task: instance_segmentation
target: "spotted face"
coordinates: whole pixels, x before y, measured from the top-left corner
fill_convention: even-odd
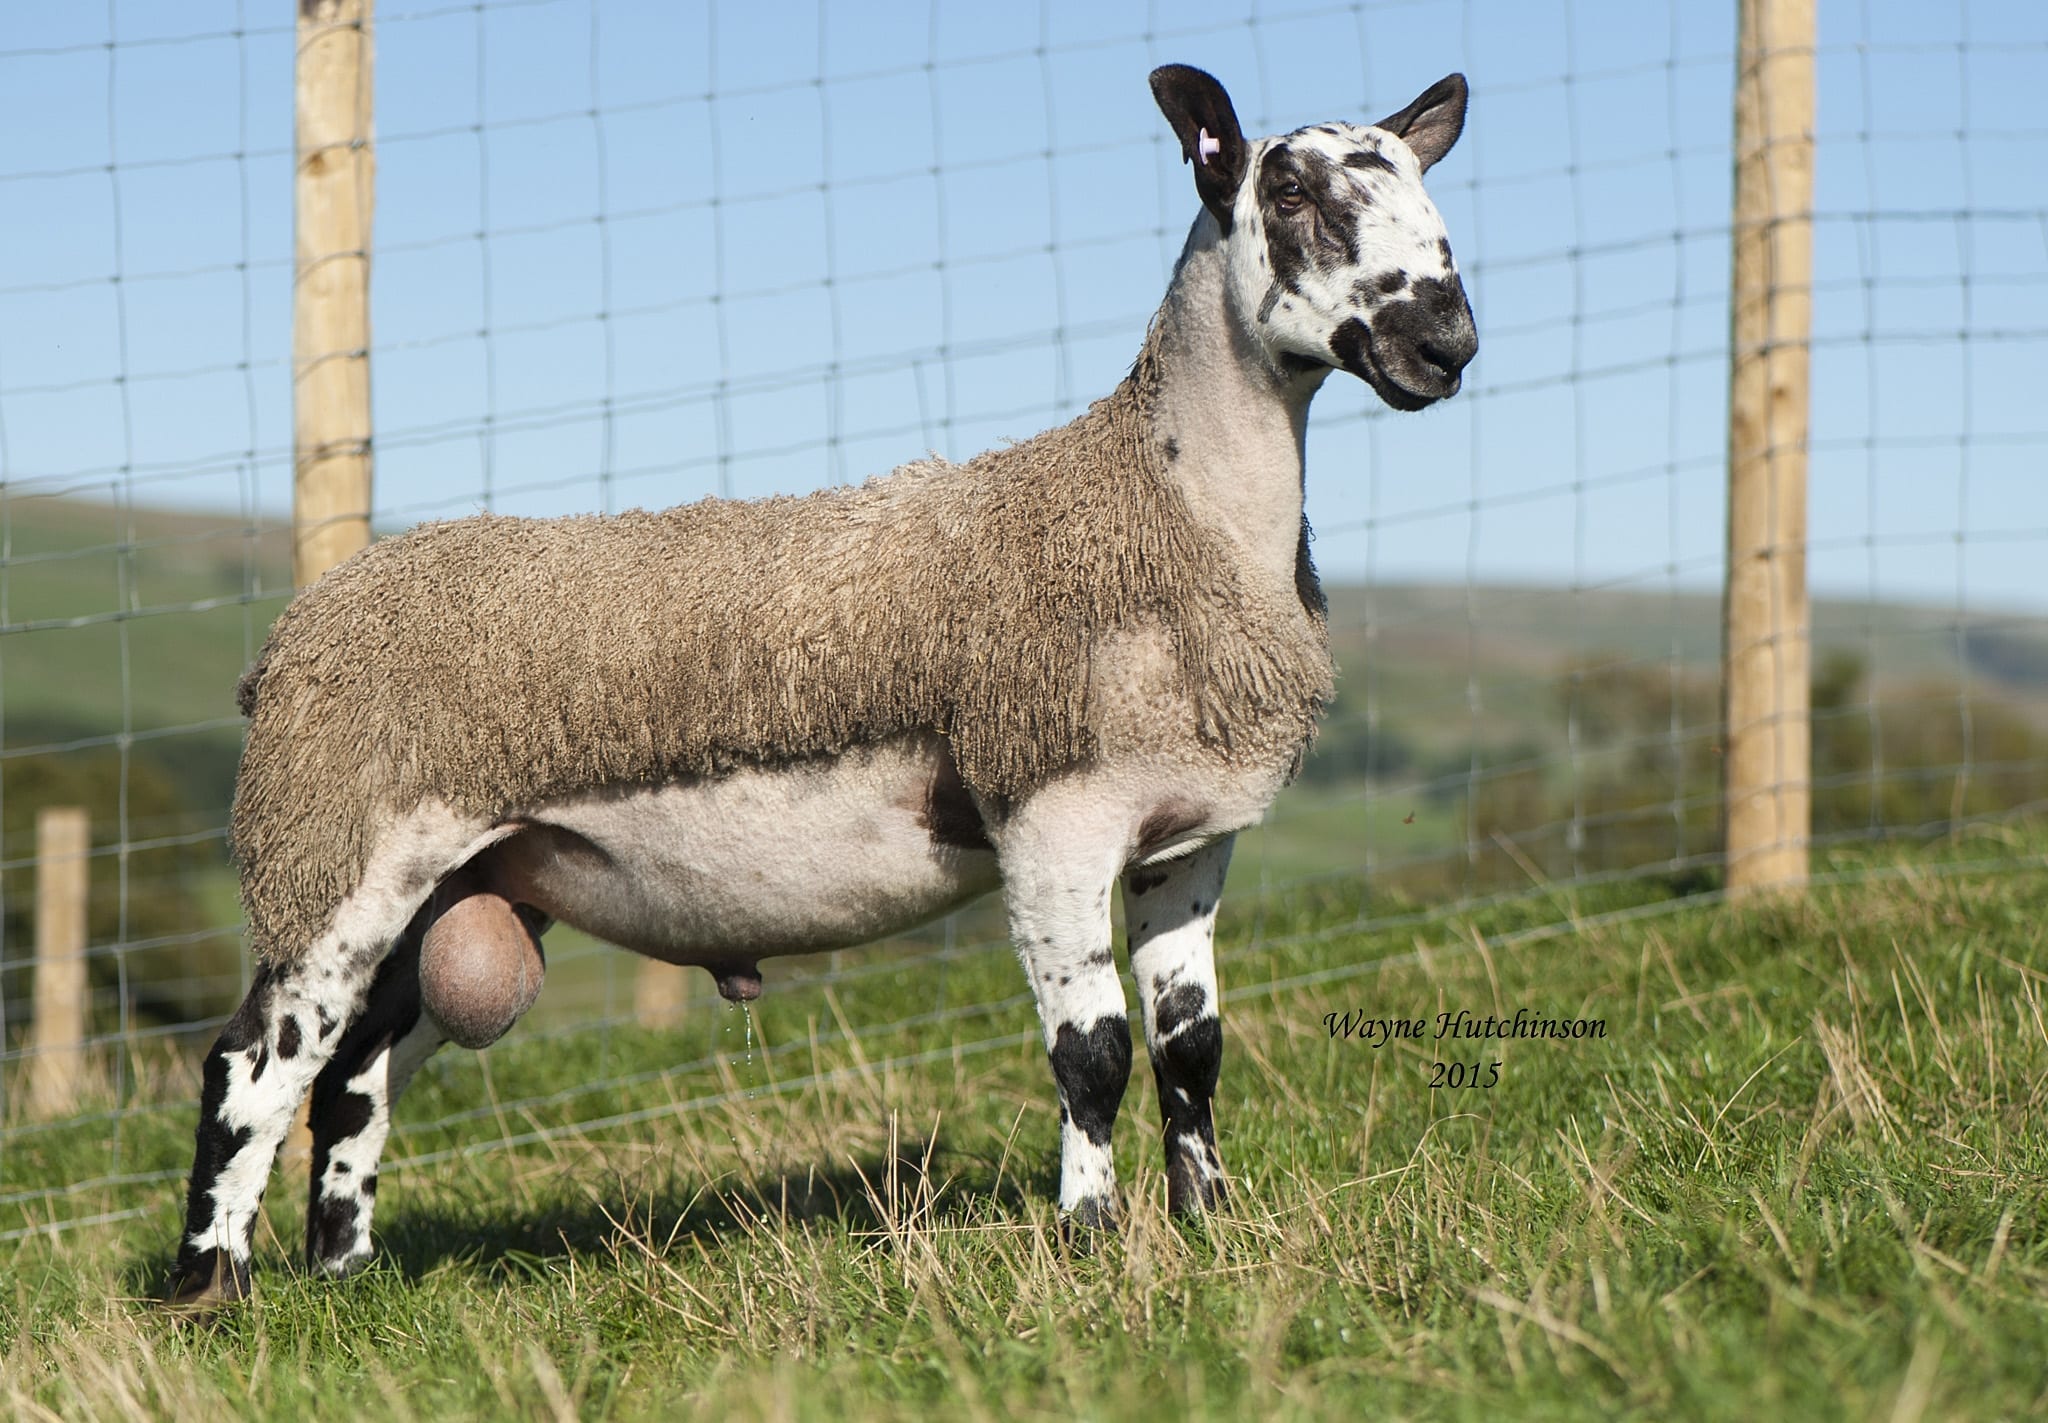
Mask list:
[[[1172,65],[1154,74],[1153,87],[1197,169],[1197,189],[1216,218],[1227,257],[1231,305],[1277,369],[1294,374],[1341,368],[1366,381],[1389,406],[1416,410],[1456,393],[1477,346],[1472,317],[1441,218],[1423,186],[1423,173],[1450,149],[1462,128],[1467,89],[1461,76],[1449,76],[1403,110],[1373,126],[1329,122],[1249,143],[1240,136],[1226,94],[1202,71]]]

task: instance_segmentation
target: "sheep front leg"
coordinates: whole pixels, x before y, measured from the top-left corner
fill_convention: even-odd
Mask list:
[[[1032,986],[1060,1101],[1061,1125],[1060,1212],[1070,1227],[1113,1229],[1115,1222],[1115,1179],[1111,1151],[1112,1130],[1127,1084],[1133,1054],[1128,1009],[1112,953],[1109,891],[1117,870],[1112,856],[1069,856],[1048,838],[1003,847],[1005,893],[1013,940]]]
[[[1169,1207],[1175,1214],[1194,1215],[1219,1205],[1225,1193],[1224,1175],[1214,1133],[1212,1103],[1223,1053],[1213,949],[1215,917],[1234,841],[1227,836],[1185,856],[1153,866],[1135,866],[1124,874],[1124,901],[1132,970],[1138,989],[1144,1027],[1162,1113]]]

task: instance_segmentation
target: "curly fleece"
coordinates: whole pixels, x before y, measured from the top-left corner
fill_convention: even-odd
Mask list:
[[[281,616],[239,692],[249,725],[231,826],[253,946],[266,962],[289,962],[307,950],[360,879],[378,833],[411,807],[434,800],[491,823],[594,787],[657,783],[818,756],[923,730],[947,739],[965,785],[998,808],[1096,755],[1088,674],[1101,641],[1116,630],[1156,624],[1171,640],[1186,717],[1159,729],[1163,747],[1193,742],[1224,761],[1306,743],[1333,685],[1320,594],[1304,543],[1292,597],[1255,595],[1196,523],[1167,471],[1151,411],[1157,348],[1150,341],[1127,380],[1070,424],[958,465],[928,460],[858,486],[753,502],[708,500],[659,512],[537,520],[485,515],[426,525],[366,548],[300,595]]]

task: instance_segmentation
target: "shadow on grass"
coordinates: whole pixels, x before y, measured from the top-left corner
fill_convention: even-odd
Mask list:
[[[755,1232],[821,1224],[851,1236],[886,1233],[893,1224],[913,1219],[923,1226],[957,1226],[999,1218],[1024,1219],[1033,1200],[1050,1203],[1058,1190],[1056,1162],[1019,1170],[1015,1159],[1002,1166],[984,1156],[951,1153],[937,1136],[926,1143],[855,1157],[838,1168],[709,1181],[673,1170],[660,1175],[611,1173],[577,1192],[532,1192],[524,1205],[482,1196],[458,1203],[393,1201],[379,1220],[374,1268],[416,1281],[451,1265],[464,1266],[487,1278],[528,1279],[543,1273],[551,1262],[645,1247],[663,1251],[692,1240],[713,1246],[742,1241]],[[171,1266],[171,1248],[129,1252],[116,1273],[121,1292],[137,1302],[161,1300]],[[296,1239],[283,1260],[260,1240],[255,1259],[256,1284],[306,1270]]]
[[[924,1226],[958,1226],[1004,1216],[1023,1219],[1033,1199],[1051,1203],[1057,1190],[1056,1164],[1018,1170],[1014,1158],[1006,1167],[984,1157],[952,1153],[937,1140],[855,1158],[836,1168],[711,1181],[674,1172],[657,1177],[615,1175],[578,1193],[546,1195],[519,1206],[493,1200],[397,1206],[378,1232],[379,1259],[413,1279],[458,1262],[487,1275],[529,1277],[553,1261],[583,1254],[611,1254],[623,1245],[666,1250],[689,1240],[712,1245],[743,1240],[755,1232],[820,1224],[850,1235],[883,1233],[911,1218]]]

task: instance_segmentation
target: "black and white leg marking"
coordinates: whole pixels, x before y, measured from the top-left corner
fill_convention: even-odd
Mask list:
[[[295,1112],[362,1011],[375,974],[442,878],[508,831],[436,806],[423,806],[385,831],[356,890],[336,908],[326,933],[289,964],[260,970],[247,998],[219,1035],[204,1064],[201,1109],[185,1224],[168,1294],[171,1305],[200,1314],[247,1293],[252,1236],[271,1169]]]
[[[1060,1210],[1075,1226],[1110,1227],[1115,1221],[1115,1180],[1111,1150],[1112,1128],[1128,1082],[1132,1053],[1128,1008],[1114,962],[1109,896],[1116,872],[1115,855],[1062,852],[1058,827],[1046,826],[1044,834],[1008,838],[1002,848],[1007,908],[1013,940],[1036,997],[1044,1038],[1060,1098],[1061,1152]]]
[[[338,963],[260,970],[245,1000],[218,1037],[204,1062],[201,1108],[186,1217],[169,1295],[172,1304],[199,1307],[242,1297],[247,1292],[253,1232],[272,1164],[296,1111],[358,1010],[376,961],[369,955],[337,955]]]
[[[1222,1039],[1213,951],[1215,918],[1234,840],[1224,837],[1184,856],[1149,866],[1134,866],[1124,874],[1124,899],[1132,972],[1137,984],[1147,1044],[1161,1105],[1170,1210],[1192,1215],[1217,1205],[1225,1194],[1224,1175],[1214,1136],[1212,1101],[1221,1065]]]
[[[313,1142],[306,1243],[308,1267],[338,1277],[353,1273],[372,1257],[371,1221],[376,1197],[379,1162],[389,1133],[392,1109],[415,1072],[446,1039],[439,1027],[420,1007],[417,933],[413,933],[378,970],[364,1013],[346,1032],[335,1054],[313,1086],[309,1121]]]

